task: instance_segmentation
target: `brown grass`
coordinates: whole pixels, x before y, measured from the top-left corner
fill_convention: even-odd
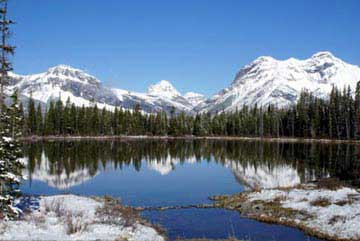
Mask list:
[[[65,220],[67,233],[68,235],[72,234],[85,230],[87,227],[87,223],[83,222],[79,222],[79,219],[80,221],[82,217],[80,216],[76,216],[76,217],[69,215],[67,215]]]
[[[317,182],[317,188],[319,189],[323,189],[336,190],[340,188],[344,187],[344,183],[342,182],[337,178],[322,178],[324,179],[319,179]]]
[[[138,212],[134,209],[130,207],[124,206],[122,204],[120,199],[115,199],[111,197],[104,197],[104,205],[95,212],[98,214],[101,218],[102,216],[102,223],[113,224],[121,224],[127,227],[133,226],[136,222],[140,221],[141,219]],[[123,223],[118,223],[121,221]]]
[[[330,205],[331,205],[331,203],[327,198],[321,197],[317,199],[310,202],[310,205],[318,207],[326,207]]]
[[[340,215],[336,215],[334,216],[329,220],[329,224],[334,224],[338,222],[344,222],[346,221],[346,217]]]

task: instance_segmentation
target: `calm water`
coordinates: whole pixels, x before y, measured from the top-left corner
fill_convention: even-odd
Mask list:
[[[109,195],[122,198],[123,203],[136,206],[185,205],[189,204],[208,203],[208,197],[212,195],[236,193],[255,188],[269,188],[312,181],[324,177],[336,177],[357,185],[360,172],[360,152],[356,146],[348,145],[288,144],[235,141],[144,141],[89,141],[34,143],[24,145],[25,156],[28,162],[27,170],[28,180],[20,187],[24,193],[35,194],[52,194],[71,193],[90,196],[99,195]],[[260,241],[279,240],[316,240],[295,229],[277,225],[271,225],[244,218],[236,212],[219,209],[189,209],[187,210],[171,210],[163,212],[144,212],[142,216],[154,223],[158,223],[165,227],[171,240],[177,237],[193,238],[195,237],[224,238],[231,236]]]

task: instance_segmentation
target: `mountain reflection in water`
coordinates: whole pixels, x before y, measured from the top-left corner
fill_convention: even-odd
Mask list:
[[[61,190],[66,190],[77,185],[90,181],[91,179],[109,169],[115,170],[133,166],[137,173],[147,169],[158,173],[164,176],[176,171],[178,167],[187,164],[196,165],[203,162],[216,164],[231,170],[236,180],[246,189],[270,188],[290,186],[324,177],[335,177],[357,184],[360,171],[359,151],[356,146],[343,144],[339,145],[288,143],[276,143],[236,141],[184,140],[159,141],[143,140],[141,141],[86,141],[64,142],[30,143],[24,144],[24,159],[27,164],[27,169],[23,171],[28,175],[29,183],[33,181],[40,181],[45,183],[49,186]]]

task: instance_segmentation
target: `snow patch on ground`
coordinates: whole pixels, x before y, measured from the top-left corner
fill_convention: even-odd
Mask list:
[[[277,200],[281,200],[281,206],[285,208],[289,208],[294,210],[306,212],[312,216],[305,220],[293,220],[296,222],[335,238],[350,240],[360,240],[360,194],[357,190],[350,188],[344,187],[336,190],[299,188],[287,190],[270,189],[252,193],[248,195],[249,201],[262,201],[269,202]],[[316,204],[316,202],[321,202],[322,200],[323,204]],[[285,217],[283,218],[287,219],[290,217]]]
[[[91,198],[72,195],[55,195],[57,196],[40,197],[39,206],[37,210],[33,210],[24,216],[22,220],[3,222],[0,223],[0,239],[3,240],[118,240],[125,239],[131,241],[164,241],[163,237],[159,235],[155,229],[146,226],[137,222],[131,226],[119,225],[118,223],[123,217],[118,217],[117,223],[104,222],[104,217],[101,217],[97,210],[103,207],[104,203]]]

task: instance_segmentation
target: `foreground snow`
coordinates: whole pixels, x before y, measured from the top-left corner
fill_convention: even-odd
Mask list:
[[[323,238],[333,240],[360,240],[360,192],[354,188],[344,187],[330,188],[309,184],[290,188],[264,189],[260,191],[246,192],[230,196],[220,196],[214,197],[217,206],[240,211],[242,215],[262,221],[287,225],[300,228],[310,234]]]
[[[287,190],[263,190],[259,192],[252,193],[249,197],[249,201],[263,201],[270,202],[276,200],[282,200],[280,205],[284,208],[289,208],[293,210],[302,211],[311,215],[305,220],[293,220],[296,222],[316,230],[327,235],[341,239],[360,240],[360,193],[354,189],[344,187],[337,190],[315,189],[294,189],[286,191]]]
[[[6,222],[0,223],[0,239],[3,240],[121,240],[123,239],[131,241],[162,241],[165,239],[158,234],[156,230],[141,223],[136,221],[130,225],[126,222],[125,218],[120,215],[114,216],[106,216],[106,212],[102,213],[98,211],[104,208],[104,202],[85,197],[70,195],[56,195],[58,196],[41,197],[37,208],[24,216],[23,220]]]

